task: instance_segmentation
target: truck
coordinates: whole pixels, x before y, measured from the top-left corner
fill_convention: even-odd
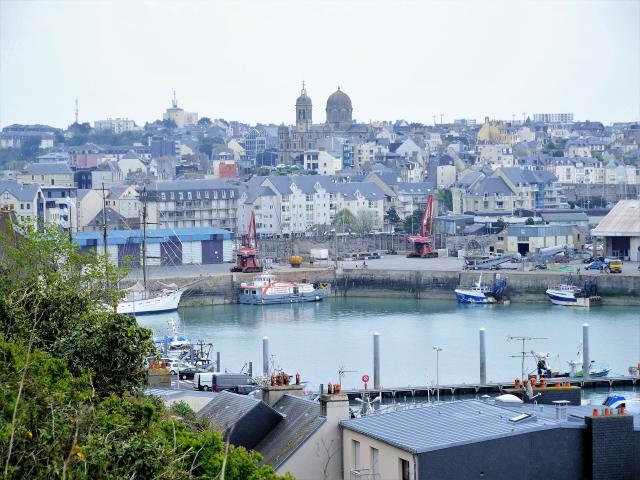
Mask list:
[[[193,385],[193,389],[203,391],[230,391],[238,393],[248,393],[247,387],[253,384],[251,377],[247,374],[226,373],[218,372],[198,372],[194,374]]]

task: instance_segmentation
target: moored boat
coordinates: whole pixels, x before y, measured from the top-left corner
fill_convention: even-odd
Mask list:
[[[571,306],[580,306],[587,307],[601,304],[602,300],[597,293],[597,285],[591,282],[585,282],[585,286],[581,287],[577,286],[572,283],[567,282],[550,288],[546,290],[546,294],[551,302],[556,305]]]
[[[277,280],[270,273],[265,273],[255,277],[250,283],[241,283],[239,290],[239,304],[272,304],[293,303],[318,301],[329,296],[331,291],[330,284],[326,283],[318,283],[296,282]]]
[[[470,287],[460,287],[454,290],[458,303],[484,303],[482,304],[496,303],[501,299],[506,287],[506,280],[497,280],[491,287],[482,283],[482,273],[477,283]]]

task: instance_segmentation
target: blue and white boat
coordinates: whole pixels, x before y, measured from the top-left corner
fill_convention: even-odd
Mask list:
[[[597,285],[592,282],[586,282],[584,287],[577,286],[571,283],[566,283],[551,287],[545,291],[551,302],[556,305],[589,307],[602,304],[602,300],[597,291]]]
[[[241,283],[239,290],[239,304],[252,304],[256,305],[265,304],[276,304],[318,301],[329,296],[331,292],[330,284],[326,283],[316,283],[281,281],[275,279],[270,273],[265,273],[255,277],[253,281],[249,283]]]
[[[492,287],[482,284],[482,273],[477,283],[470,287],[465,288],[463,287],[455,289],[456,298],[459,303],[479,303],[484,304],[497,303],[503,292],[506,286],[506,280],[497,280]]]

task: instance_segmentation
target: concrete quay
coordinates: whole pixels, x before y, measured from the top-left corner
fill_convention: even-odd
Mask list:
[[[424,299],[454,299],[453,290],[460,285],[470,285],[476,282],[482,272],[484,283],[491,283],[497,278],[506,278],[508,282],[508,295],[513,302],[546,302],[545,291],[549,286],[559,284],[569,273],[578,284],[588,280],[596,280],[605,305],[640,305],[640,273],[635,262],[625,262],[622,274],[603,273],[584,270],[584,265],[562,266],[560,270],[522,271],[516,268],[506,268],[496,271],[462,271],[462,261],[456,258],[410,259],[399,256],[388,256],[380,259],[366,261],[366,266],[361,262],[338,262],[337,270],[333,262],[295,268],[283,265],[274,265],[271,271],[276,277],[284,279],[328,282],[332,284],[333,296],[358,297],[394,297]],[[149,269],[149,279],[167,284],[190,285],[180,305],[211,305],[235,302],[237,288],[241,282],[251,280],[255,274],[229,273],[230,264],[200,266],[158,267]],[[133,282],[137,277],[136,271],[129,274],[129,281]],[[580,267],[580,274],[574,273]]]

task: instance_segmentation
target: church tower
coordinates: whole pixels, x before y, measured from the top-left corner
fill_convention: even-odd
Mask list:
[[[304,82],[303,81],[301,93],[296,102],[296,124],[298,132],[307,132],[311,130],[312,120],[312,102],[310,98],[307,94]]]

